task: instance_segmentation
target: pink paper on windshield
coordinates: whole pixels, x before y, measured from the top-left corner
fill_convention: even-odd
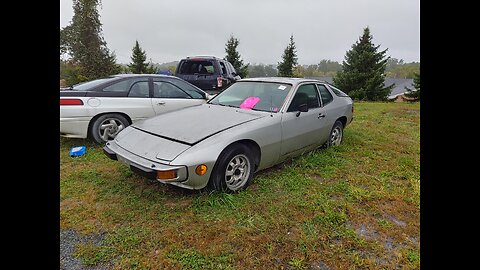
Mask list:
[[[247,98],[240,104],[240,108],[249,110],[253,108],[260,100],[260,98],[259,97],[251,96]]]

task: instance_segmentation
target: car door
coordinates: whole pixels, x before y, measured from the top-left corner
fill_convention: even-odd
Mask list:
[[[96,105],[94,108],[94,115],[101,113],[116,113],[121,112],[126,114],[134,121],[154,116],[155,112],[152,106],[149,88],[148,78],[129,78],[115,83],[101,89],[102,95],[95,98],[98,102],[90,102]]]
[[[335,122],[337,118],[341,115],[340,108],[335,107],[335,104],[333,104],[333,96],[324,84],[316,84],[320,94],[321,105],[324,110],[324,115],[325,115],[324,119],[325,125],[323,125],[319,133],[319,137],[322,141],[326,141],[328,138]]]
[[[193,93],[189,91],[182,89],[176,82],[172,80],[162,79],[153,79],[153,92],[152,105],[156,114],[160,114],[180,109],[181,108],[198,105],[206,102],[206,99],[198,93],[197,96]]]
[[[319,95],[316,87],[314,83],[307,83],[299,86],[287,110],[282,117],[282,144],[281,155],[284,157],[296,155],[310,147],[318,145],[321,138],[320,136],[325,124],[324,119],[324,109],[320,105]],[[306,103],[308,106],[308,112],[299,112],[299,106]]]

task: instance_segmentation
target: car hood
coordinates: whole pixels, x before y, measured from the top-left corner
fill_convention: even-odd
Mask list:
[[[218,133],[231,128],[266,116],[266,113],[252,111],[236,108],[208,104],[204,104],[199,106],[190,107],[167,113],[132,124],[133,127],[148,133],[173,141],[190,145],[193,145],[205,139]]]

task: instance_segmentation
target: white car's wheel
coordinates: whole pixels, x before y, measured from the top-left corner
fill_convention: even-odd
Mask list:
[[[123,116],[119,114],[104,114],[97,118],[93,123],[91,127],[90,134],[94,141],[98,143],[102,144],[110,140],[114,139],[117,134],[122,130],[129,125],[128,120]]]

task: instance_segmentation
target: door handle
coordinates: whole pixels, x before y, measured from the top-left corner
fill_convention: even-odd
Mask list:
[[[165,105],[165,102],[164,101],[160,101],[156,104],[159,105]]]
[[[320,114],[319,112],[318,119],[323,118],[326,116],[327,115],[325,115],[321,113]]]

